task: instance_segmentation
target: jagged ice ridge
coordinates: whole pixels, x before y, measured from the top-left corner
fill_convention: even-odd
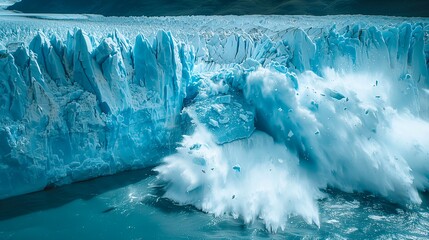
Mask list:
[[[198,36],[176,38],[168,31],[159,31],[150,36],[140,34],[131,42],[118,31],[98,38],[79,29],[69,32],[64,40],[56,34],[39,31],[29,43],[3,42],[0,46],[0,157],[0,198],[36,191],[52,185],[59,185],[136,168],[160,164],[159,158],[166,157],[157,169],[160,181],[167,182],[164,195],[182,204],[192,204],[205,211],[220,215],[228,213],[249,223],[258,218],[264,219],[267,227],[274,231],[285,226],[287,218],[292,215],[302,216],[308,223],[320,224],[316,200],[324,196],[320,190],[330,186],[346,191],[369,191],[401,203],[420,203],[419,191],[429,187],[429,115],[428,64],[429,48],[426,23],[398,23],[394,25],[376,26],[357,24],[326,28],[291,28],[271,33],[212,33]]]

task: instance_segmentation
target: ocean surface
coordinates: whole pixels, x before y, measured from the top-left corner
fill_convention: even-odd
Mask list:
[[[156,184],[156,174],[149,168],[96,179],[35,193],[20,196],[0,201],[0,239],[47,239],[303,239],[399,239],[424,239],[429,237],[429,194],[422,193],[423,202],[422,206],[400,206],[366,193],[345,193],[327,189],[326,198],[319,201],[321,226],[309,225],[299,217],[291,217],[285,230],[274,233],[267,232],[261,219],[248,226],[241,220],[228,215],[217,217],[201,212],[191,206],[179,206],[169,200],[161,197],[162,191]]]

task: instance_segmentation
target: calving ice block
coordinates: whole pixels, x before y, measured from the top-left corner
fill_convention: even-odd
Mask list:
[[[330,186],[345,191],[368,191],[396,202],[419,204],[421,200],[418,191],[427,189],[429,181],[429,100],[427,20],[421,19],[405,22],[397,18],[355,17],[346,22],[335,17],[236,17],[212,17],[224,26],[196,17],[160,18],[137,18],[125,27],[120,24],[124,19],[108,19],[119,29],[109,32],[97,22],[98,17],[90,16],[91,21],[81,19],[82,27],[73,29],[66,20],[57,26],[49,25],[60,21],[53,19],[18,24],[15,33],[0,33],[0,198],[36,191],[52,185],[59,185],[146,166],[155,166],[160,180],[166,184],[165,195],[180,204],[192,204],[204,211],[220,215],[226,212],[250,222],[262,217],[271,231],[284,228],[288,215],[300,215],[308,223],[320,224],[316,201],[324,196],[320,190]],[[48,27],[40,29],[39,22],[46,23]],[[307,24],[298,26],[297,19]]]

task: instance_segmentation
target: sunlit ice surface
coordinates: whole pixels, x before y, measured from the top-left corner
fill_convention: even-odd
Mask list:
[[[421,238],[427,235],[427,195],[429,167],[429,101],[427,59],[427,19],[354,16],[296,17],[282,16],[127,18],[106,18],[92,15],[10,14],[1,17],[0,59],[2,87],[1,135],[0,196],[5,198],[133,169],[155,166],[154,171],[139,171],[3,200],[0,226],[5,237],[27,238],[30,234],[51,237],[71,236],[74,231],[87,237],[124,236],[170,238],[174,236],[244,238],[254,237],[389,238]],[[71,217],[57,228],[51,226],[60,215]]]

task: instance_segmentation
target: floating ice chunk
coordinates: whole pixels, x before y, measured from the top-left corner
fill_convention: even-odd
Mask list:
[[[225,104],[229,104],[231,101],[231,95],[225,95],[221,96],[218,96],[215,101],[216,103]]]
[[[192,160],[194,164],[201,166],[206,166],[206,160],[204,158],[200,157],[195,157],[197,158],[193,158]]]
[[[348,234],[350,234],[357,231],[359,229],[355,227],[351,227],[351,228],[346,229],[345,233]]]
[[[326,223],[331,224],[337,224],[340,222],[338,220],[334,219],[329,219],[331,220],[327,220]]]
[[[340,100],[346,97],[342,94],[334,90],[328,89],[326,89],[325,92],[326,94],[335,99]]]
[[[222,104],[213,104],[211,107],[214,111],[220,115],[222,115],[222,113],[225,109],[225,106]]]
[[[197,144],[199,143],[192,145],[190,148],[190,150],[199,150],[201,148],[201,144]]]
[[[225,116],[219,119],[219,123],[223,124],[227,124],[230,120],[229,117]]]
[[[248,115],[243,114],[239,114],[240,120],[241,118],[244,122],[248,122],[249,120],[247,116]]]
[[[376,221],[381,221],[385,219],[387,217],[383,216],[373,215],[369,215],[368,218]]]
[[[216,120],[212,119],[209,119],[209,124],[214,127],[219,128],[219,124]]]
[[[237,107],[241,109],[242,108],[242,104],[241,104],[238,102],[233,102],[233,104]]]

